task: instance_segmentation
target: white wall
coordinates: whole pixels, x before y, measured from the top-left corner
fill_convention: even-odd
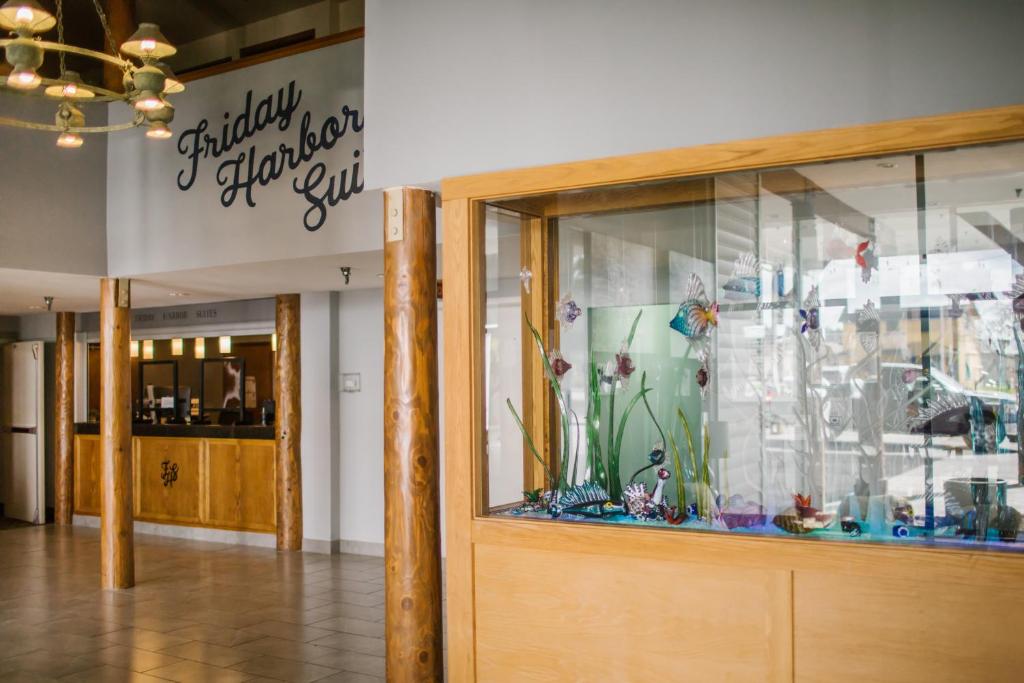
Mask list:
[[[770,0],[646,0],[638,3],[619,0],[434,0],[367,0],[366,91],[367,188],[433,182],[447,176],[574,160],[1024,102],[1024,40],[1024,4],[1016,0]]]
[[[338,294],[334,292],[302,293],[300,300],[302,430],[301,434],[304,547],[326,553],[340,537],[340,452],[337,383],[338,353]]]
[[[340,530],[343,551],[382,555],[384,538],[383,461],[383,418],[384,330],[383,289],[342,291],[338,297],[339,362],[338,373],[360,373],[362,390],[358,393],[341,393],[339,402],[340,420],[339,436],[341,457]],[[441,513],[442,556],[444,552],[444,359],[439,356],[439,438],[440,458],[439,505]],[[438,320],[438,349],[443,348],[443,307],[439,301]]]
[[[340,533],[344,548],[378,554],[383,554],[384,528],[383,482],[383,388],[384,353],[383,289],[342,291],[338,298],[338,373],[360,373],[362,390],[358,393],[340,393],[338,405],[340,418]]]
[[[62,149],[55,146],[56,133],[0,127],[0,268],[82,274],[104,274],[106,270],[106,134],[87,135],[84,145],[78,149]],[[32,98],[7,94],[0,98],[0,116],[53,124],[55,109],[53,104]],[[105,105],[84,107],[88,125],[106,125]]]

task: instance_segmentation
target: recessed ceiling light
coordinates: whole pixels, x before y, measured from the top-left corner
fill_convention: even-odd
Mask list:
[[[169,296],[174,297],[185,297],[190,296],[190,293],[186,292],[178,291],[173,291],[169,293]]]
[[[384,273],[378,273],[375,275],[379,278],[383,278],[384,277]]]
[[[30,310],[45,310],[44,306],[38,305],[29,305],[28,308]]]
[[[879,162],[877,165],[878,167],[886,169],[891,169],[899,167],[896,163],[891,162]]]

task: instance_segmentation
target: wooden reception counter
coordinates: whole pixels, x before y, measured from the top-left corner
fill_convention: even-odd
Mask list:
[[[276,531],[274,427],[256,426],[207,426],[134,424],[133,428],[134,518],[140,521],[267,533]],[[76,424],[74,475],[75,513],[79,515],[100,515],[100,469],[98,425],[94,423]]]

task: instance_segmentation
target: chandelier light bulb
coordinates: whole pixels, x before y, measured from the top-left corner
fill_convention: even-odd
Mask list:
[[[82,146],[83,142],[83,138],[76,133],[68,132],[64,132],[57,138],[57,146],[64,148],[77,148]]]
[[[157,43],[155,39],[148,38],[140,41],[139,47],[142,52],[149,54],[153,52],[157,48]]]
[[[32,69],[16,69],[10,73],[7,79],[7,85],[13,88],[25,90],[30,90],[39,86],[41,82],[40,76]]]
[[[78,92],[78,88],[76,84],[72,83],[68,83],[63,87],[62,92],[63,97],[74,97]]]
[[[151,94],[144,94],[136,100],[134,105],[137,110],[144,111],[154,111],[163,108],[164,104],[163,100],[154,94],[150,93]]]
[[[157,122],[150,125],[150,126],[146,133],[146,137],[153,139],[167,139],[172,137],[173,133],[167,125],[161,122]]]
[[[0,6],[0,28],[16,32],[20,35],[30,35],[48,31],[56,25],[56,17],[41,6],[37,0],[9,0]]]

